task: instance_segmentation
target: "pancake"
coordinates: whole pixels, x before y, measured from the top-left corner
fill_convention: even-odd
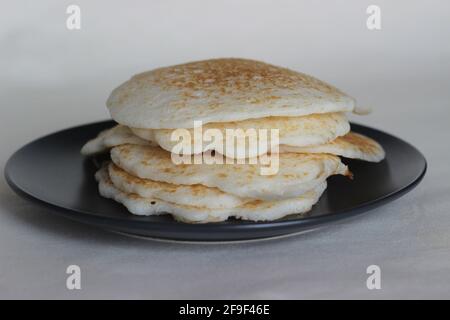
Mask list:
[[[121,145],[111,149],[111,159],[116,165],[132,175],[144,179],[148,179],[180,185],[193,185],[200,184],[208,187],[217,188],[227,193],[235,195],[241,198],[251,198],[265,200],[280,200],[299,196],[315,188],[322,183],[331,175],[337,174],[350,175],[347,167],[340,161],[339,157],[326,154],[311,154],[289,153],[278,154],[279,170],[275,175],[261,175],[261,168],[265,167],[259,162],[255,164],[240,164],[236,163],[230,164],[209,164],[205,163],[195,164],[176,164],[172,161],[171,153],[157,147],[133,145]]]
[[[350,126],[344,114],[342,113],[327,113],[325,114],[317,114],[300,117],[273,117],[245,120],[237,122],[211,123],[202,126],[202,132],[209,130],[216,129],[220,131],[222,137],[221,144],[224,148],[216,151],[214,145],[209,142],[202,141],[202,135],[198,135],[200,144],[203,147],[202,152],[213,150],[223,154],[228,157],[237,158],[246,158],[255,157],[267,153],[271,148],[271,143],[262,143],[259,147],[257,143],[250,144],[248,139],[243,141],[236,140],[236,149],[232,149],[230,153],[226,146],[226,129],[254,130],[258,133],[260,129],[278,129],[279,141],[276,145],[283,144],[300,147],[323,144],[333,140],[338,137],[344,135],[349,132]],[[178,140],[172,141],[171,136],[174,130],[168,129],[140,129],[130,128],[139,137],[157,144],[171,153],[179,142]],[[191,149],[183,149],[183,154],[190,154],[199,153],[194,151],[194,129],[188,129],[191,138]],[[270,138],[270,132],[268,131],[267,137]]]
[[[374,140],[361,134],[351,132],[343,136],[338,138],[328,143],[321,145],[305,147],[299,147],[284,145],[279,146],[279,152],[317,153],[325,153],[337,155],[348,158],[359,159],[371,162],[379,162],[385,158],[385,153],[381,145]]]
[[[138,195],[121,191],[115,187],[108,175],[108,171],[105,166],[96,173],[96,178],[99,183],[99,192],[104,197],[112,199],[124,205],[132,214],[145,216],[171,213],[175,219],[185,222],[196,223],[217,222],[226,220],[230,217],[234,217],[245,220],[260,221],[268,221],[278,219],[291,214],[300,214],[308,212],[312,207],[316,203],[326,187],[326,182],[323,182],[314,189],[300,197],[279,201],[269,201],[269,202],[257,200],[252,201],[235,208],[215,209],[211,209],[207,207],[197,207],[193,206],[176,204],[155,198],[143,198]]]
[[[208,142],[202,142],[203,152],[214,150],[221,153],[225,152],[226,157],[239,158],[246,158],[255,157],[267,153],[268,149],[272,149],[270,143],[258,145],[250,145],[248,138],[243,144],[236,140],[236,148],[233,153],[227,152],[226,143],[226,129],[239,129],[244,130],[253,129],[257,130],[264,129],[279,129],[279,144],[291,145],[300,147],[324,144],[349,132],[350,126],[344,114],[340,113],[330,113],[326,114],[312,115],[301,117],[274,117],[246,120],[238,122],[220,123],[212,123],[202,126],[203,133],[210,129],[220,130],[223,138],[222,143],[224,150],[218,150]],[[172,129],[141,129],[129,128],[121,124],[108,130],[101,132],[99,136],[89,141],[82,149],[82,154],[87,155],[103,152],[115,146],[123,144],[131,144],[160,146],[164,149],[171,152],[180,141],[171,141]],[[192,139],[192,148],[183,150],[183,154],[194,154],[194,129],[187,129]],[[267,137],[271,138],[269,131]]]
[[[231,208],[236,207],[250,201],[250,199],[243,199],[233,195],[225,193],[216,188],[207,187],[199,184],[195,185],[177,185],[164,182],[138,178],[129,174],[112,163],[108,167],[109,177],[116,188],[126,193],[135,194],[144,198],[155,198],[177,204],[201,207],[216,208]]]
[[[134,128],[162,129],[193,128],[194,119],[204,124],[212,122],[230,122],[275,116],[295,117],[318,113],[343,112],[355,110],[355,100],[332,86],[309,75],[253,60],[229,58],[199,61],[156,69],[136,75],[113,91],[107,101],[107,106],[113,119],[119,123]]]
[[[358,159],[371,162],[378,162],[384,159],[385,153],[382,147],[374,140],[366,136],[354,132],[350,132],[324,144],[305,146],[299,146],[283,144],[279,146],[279,153],[326,153],[354,159]],[[155,146],[159,143],[163,144],[166,148],[170,147],[167,142],[160,143],[166,138],[161,138],[149,137],[156,131],[167,131],[165,130],[154,130],[140,129],[142,137],[135,136],[132,129],[119,125],[110,129],[101,132],[99,136],[87,142],[80,152],[84,155],[91,155],[107,151],[113,147],[125,144],[131,144]],[[260,148],[250,155],[256,156],[260,155]],[[245,154],[249,155],[247,143]],[[343,126],[340,126],[344,132],[347,129]],[[327,134],[332,135],[329,130]],[[280,143],[285,142],[280,139]],[[206,147],[204,151],[209,150]],[[318,135],[316,138],[321,139]],[[211,127],[212,124],[207,126]]]

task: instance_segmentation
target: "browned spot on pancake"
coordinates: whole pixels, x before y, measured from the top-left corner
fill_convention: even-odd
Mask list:
[[[204,195],[207,193],[207,187],[206,187],[202,185],[196,184],[197,185],[192,185],[191,184],[190,189],[195,196],[199,196]]]

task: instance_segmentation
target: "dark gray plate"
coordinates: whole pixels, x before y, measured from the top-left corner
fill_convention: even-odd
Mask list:
[[[94,178],[96,167],[93,161],[80,155],[81,146],[103,129],[113,126],[113,121],[105,121],[68,129],[43,137],[28,144],[16,152],[9,160],[4,171],[7,181],[13,190],[25,198],[45,206],[55,213],[71,219],[114,231],[146,237],[188,241],[237,241],[275,237],[313,229],[336,220],[359,214],[393,200],[409,191],[420,182],[426,171],[426,160],[417,149],[400,139],[378,130],[359,125],[352,124],[352,130],[366,135],[375,139],[382,144],[387,154],[386,159],[379,163],[372,163],[355,160],[344,160],[354,174],[354,181],[342,176],[334,176],[329,179],[328,188],[310,213],[305,216],[293,215],[280,220],[269,222],[250,222],[231,220],[225,222],[205,224],[186,224],[174,221],[170,216],[159,216],[141,217],[132,215],[121,205],[100,196],[97,190],[97,184]]]

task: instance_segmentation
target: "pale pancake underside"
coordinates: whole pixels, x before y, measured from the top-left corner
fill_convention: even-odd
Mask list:
[[[291,70],[252,60],[228,58],[200,61],[157,69],[136,75],[113,91],[107,102],[112,118],[121,124],[135,128],[162,129],[191,128],[194,120],[200,120],[204,123],[215,122],[228,122],[275,116],[293,117],[321,113],[354,111],[355,100],[334,87],[311,76]]]
[[[182,164],[178,165],[173,162],[170,153],[160,148],[156,147],[133,145],[121,145],[111,149],[111,158],[116,165],[131,174],[140,178],[183,185],[193,185],[200,184],[218,189],[242,198],[251,198],[265,200],[280,200],[299,196],[315,188],[326,180],[330,175],[339,174],[345,175],[349,174],[346,166],[340,161],[339,157],[325,154],[310,154],[288,153],[273,156],[279,160],[279,169],[276,175],[261,175],[261,168],[266,166],[260,163],[254,164],[244,163],[246,164],[209,164],[205,163],[195,164]]]
[[[321,195],[326,188],[326,183],[325,181],[318,185],[312,190],[299,197],[278,201],[265,201],[255,200],[234,208],[213,209],[205,207],[200,207],[177,204],[156,198],[144,198],[136,194],[128,193],[120,190],[114,185],[109,176],[107,168],[104,167],[96,173],[96,178],[99,183],[99,191],[102,196],[113,199],[118,202],[123,204],[131,213],[144,216],[170,213],[178,220],[194,223],[216,222],[226,220],[230,217],[240,218],[239,219],[256,221],[273,220],[281,218],[291,214],[301,214],[309,211],[318,200]]]

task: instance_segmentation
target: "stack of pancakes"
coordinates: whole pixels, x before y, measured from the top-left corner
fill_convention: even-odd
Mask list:
[[[333,174],[350,175],[348,168],[341,161],[339,156],[377,162],[384,158],[384,151],[378,143],[367,137],[352,132],[344,112],[355,112],[355,103],[353,99],[337,89],[308,75],[256,61],[241,59],[215,59],[162,68],[136,75],[113,91],[107,102],[110,113],[118,125],[101,133],[83,147],[82,153],[90,156],[110,149],[111,161],[103,166],[96,174],[101,195],[122,203],[131,213],[139,215],[171,214],[178,220],[189,222],[205,222],[222,221],[232,217],[254,221],[278,219],[287,215],[306,213],[316,203],[326,187],[326,179]],[[174,130],[181,129],[195,137],[195,122],[200,122],[203,130],[214,129],[225,137],[228,129],[278,130],[279,138],[264,144],[239,143],[231,148],[222,140],[223,148],[202,139],[195,145],[175,152],[189,158],[207,154],[227,159],[221,163],[195,162],[178,164],[173,161],[173,153],[178,143],[173,136]],[[262,174],[262,162],[251,160],[277,155],[278,169],[274,174]]]

